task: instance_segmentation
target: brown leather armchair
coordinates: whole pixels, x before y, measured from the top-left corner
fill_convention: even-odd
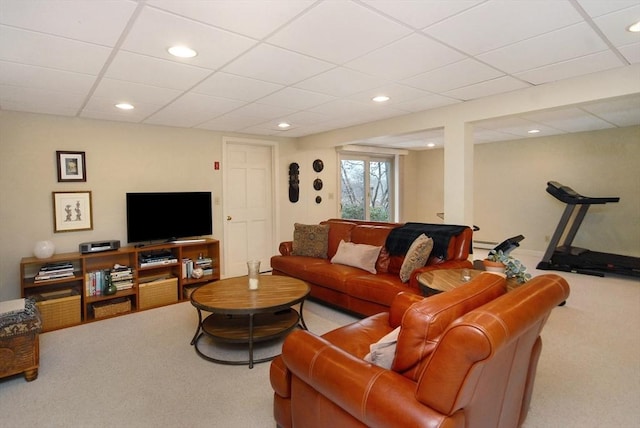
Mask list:
[[[307,331],[295,331],[286,339],[281,356],[272,362],[270,376],[274,394],[274,416],[279,427],[418,427],[513,428],[521,425],[527,414],[541,347],[540,333],[552,309],[569,297],[569,286],[563,278],[554,274],[538,276],[519,288],[506,293],[504,279],[484,272],[472,281],[454,290],[424,299],[419,296],[401,293],[395,299],[389,312],[378,314],[318,337]],[[362,359],[369,351],[369,346],[401,325],[392,366],[389,370]]]

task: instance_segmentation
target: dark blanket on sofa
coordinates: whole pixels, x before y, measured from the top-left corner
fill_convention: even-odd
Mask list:
[[[451,237],[458,235],[467,227],[465,226],[421,223],[407,223],[404,225],[396,228],[391,231],[388,236],[385,244],[388,251],[391,255],[405,255],[412,243],[419,235],[424,234],[433,239],[434,243],[431,255],[442,258],[446,258]]]

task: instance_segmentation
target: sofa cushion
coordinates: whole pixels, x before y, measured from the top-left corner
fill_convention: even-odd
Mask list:
[[[404,283],[408,282],[411,276],[411,273],[416,269],[425,266],[425,265],[433,247],[433,240],[424,234],[420,234],[413,242],[409,248],[405,257],[399,274],[402,281]]]
[[[349,242],[341,241],[335,255],[331,260],[332,263],[356,267],[374,274],[376,273],[376,262],[381,249],[381,247],[364,244],[356,244]]]
[[[292,255],[323,258],[327,259],[329,225],[308,225],[297,223],[294,224],[293,249]]]
[[[398,372],[410,372],[415,376],[420,370],[413,370],[430,355],[436,347],[441,335],[450,324],[456,319],[470,311],[498,297],[506,292],[506,282],[504,278],[483,272],[471,281],[450,291],[427,298],[411,306],[404,314],[395,357],[392,369]]]
[[[390,369],[394,360],[398,336],[400,331],[400,327],[397,327],[378,341],[375,343],[370,345],[370,351],[364,358],[364,360],[370,362],[386,369]]]
[[[329,227],[328,249],[327,254],[329,259],[334,256],[341,241],[343,240],[348,242],[351,241],[351,230],[357,226],[357,223],[341,220],[329,220],[319,223],[321,224],[330,226]]]
[[[404,291],[420,294],[419,290],[415,290],[411,289],[401,282],[398,275],[388,273],[365,274],[360,270],[360,275],[354,276],[349,279],[346,290],[351,297],[363,301],[376,303],[389,307],[397,294]]]

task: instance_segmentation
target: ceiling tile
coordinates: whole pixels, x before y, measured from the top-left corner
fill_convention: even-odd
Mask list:
[[[378,78],[356,71],[340,67],[328,71],[296,84],[297,88],[323,93],[338,97],[346,96],[369,89],[373,89],[386,82],[382,79]]]
[[[145,7],[136,21],[135,27],[130,31],[122,45],[122,49],[137,53],[190,65],[211,69],[217,69],[238,56],[256,44],[255,40],[168,13],[153,8]],[[198,55],[193,58],[185,59],[176,58],[169,54],[167,48],[177,45],[185,45],[197,51]],[[157,29],[163,29],[159,33]]]
[[[252,103],[241,107],[235,110],[234,113],[240,115],[245,115],[251,117],[256,117],[264,119],[273,119],[293,113],[295,110],[288,108],[256,103]]]
[[[238,131],[249,126],[255,125],[264,121],[264,118],[245,116],[247,115],[240,115],[233,112],[219,116],[213,119],[197,125],[197,128],[206,129],[217,131]]]
[[[514,78],[510,76],[503,76],[495,79],[488,80],[478,83],[446,92],[443,95],[453,98],[466,101],[492,95],[511,91],[531,86],[526,83]]]
[[[229,73],[285,85],[289,85],[300,81],[334,67],[329,63],[322,61],[273,46],[261,44],[227,66],[222,70]]]
[[[548,0],[522,0],[516,1],[490,0],[431,26],[425,30],[428,34],[449,45],[473,55],[485,52],[579,22],[583,19],[568,1]]]
[[[610,51],[608,50],[560,62],[555,63],[515,74],[515,76],[526,81],[536,85],[568,78],[613,68],[620,67],[621,63],[620,59]]]
[[[393,0],[363,0],[364,3],[392,17],[401,21],[414,28],[420,29],[426,27],[485,1],[483,0],[467,0],[445,1],[405,0],[401,1]]]
[[[440,43],[419,34],[412,34],[400,40],[347,63],[346,67],[370,74],[388,79],[404,79],[463,59],[464,55]]]
[[[631,64],[640,63],[640,42],[628,45],[618,48],[621,53]]]
[[[285,107],[292,109],[299,109],[301,110],[309,108],[334,100],[335,98],[329,95],[300,89],[291,87],[288,87],[265,97],[260,100],[260,104],[264,104]]]
[[[372,102],[372,98],[376,96],[383,95],[387,96],[391,99],[379,105],[388,106],[395,106],[401,103],[430,95],[428,92],[415,88],[409,86],[396,84],[390,84],[366,90],[362,92],[349,96],[349,99],[362,102],[368,103]]]
[[[97,75],[103,67],[110,53],[110,49],[97,45],[39,33],[27,30],[22,30],[0,25],[0,59],[8,61],[88,74]]]
[[[555,31],[485,53],[477,56],[479,59],[509,73],[516,73],[554,63],[559,61],[563,61],[606,50],[607,46],[586,23],[580,23]],[[550,46],[555,47],[550,50]]]
[[[318,4],[267,40],[271,43],[324,60],[338,64],[342,64],[359,56],[364,53],[388,44],[410,33],[411,30],[354,2],[340,1],[327,1]]]
[[[127,102],[132,104],[137,107],[137,104],[142,103],[155,105],[157,108],[165,104],[178,97],[183,92],[178,90],[158,87],[118,80],[103,78],[94,91],[93,96],[111,100],[112,105],[122,102]]]
[[[585,114],[585,111],[577,108],[564,109],[527,114],[522,116],[523,119],[539,123],[543,123],[554,128],[567,132],[579,132],[610,128],[614,126],[594,115]]]
[[[423,111],[448,105],[459,103],[461,101],[439,95],[435,94],[430,94],[423,97],[420,97],[415,99],[394,104],[394,107],[405,111],[416,112]]]
[[[466,59],[419,75],[412,78],[403,80],[403,83],[417,88],[439,93],[500,77],[502,73],[486,65],[472,59]]]
[[[598,116],[611,123],[622,127],[640,125],[640,94],[636,96],[610,100],[603,102],[589,103],[581,107],[582,109]]]
[[[313,4],[315,0],[226,0],[204,1],[164,0],[147,0],[147,4],[196,20],[258,39],[262,39],[292,19]]]
[[[594,19],[595,23],[614,46],[618,47],[634,43],[640,42],[640,34],[627,31],[626,28],[630,25],[640,20],[640,3],[635,6],[599,17]]]
[[[115,79],[129,81],[158,87],[185,90],[193,86],[205,78],[212,71],[205,69],[176,63],[176,62],[159,59],[123,51],[120,51],[115,57],[105,73],[105,77]]]
[[[123,110],[116,108],[112,98],[106,98],[93,96],[87,103],[79,116],[83,117],[97,119],[130,122],[138,123],[159,109],[160,105],[147,104],[140,102],[135,103],[135,108],[132,110]]]
[[[595,17],[630,7],[639,5],[638,4],[637,0],[606,0],[608,1],[600,0],[576,0],[579,5],[592,17]]]
[[[284,87],[281,85],[222,72],[218,72],[209,77],[197,86],[193,88],[193,92],[220,97],[245,101],[254,101],[279,90]]]
[[[80,94],[71,94],[66,92],[41,89],[37,89],[14,86],[0,85],[0,108],[8,110],[13,110],[67,116],[74,116],[78,111],[84,101],[84,96]]]
[[[232,100],[224,99],[198,94],[192,94],[188,93],[161,110],[146,119],[144,123],[157,124],[162,124],[171,126],[192,127],[235,109],[241,106],[241,102]]]
[[[27,65],[9,62],[0,61],[0,84],[36,89],[53,90],[59,92],[66,92],[85,95],[88,94],[95,81],[95,76],[85,74]]]
[[[40,32],[107,46],[115,46],[121,34],[136,8],[137,4],[135,1],[97,1],[75,0],[56,1],[48,0],[3,0],[0,12],[0,23]]]

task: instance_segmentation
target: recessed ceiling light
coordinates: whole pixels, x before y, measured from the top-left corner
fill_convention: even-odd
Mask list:
[[[627,31],[632,32],[640,32],[640,21],[637,22],[627,27]]]
[[[197,52],[194,50],[188,47],[184,46],[175,46],[168,48],[168,52],[172,55],[176,57],[183,58],[191,58],[196,56]]]
[[[528,131],[526,131],[530,134],[535,134],[540,132],[540,130],[536,129],[532,129]]]
[[[291,125],[289,123],[285,122],[282,122],[278,124],[278,127],[281,129],[286,129],[290,127]]]
[[[381,95],[373,98],[371,99],[375,102],[379,102],[379,103],[388,101],[390,98],[387,96]]]
[[[430,143],[427,143],[427,147],[432,148],[436,146],[436,144],[432,142],[428,142]]]
[[[120,103],[115,105],[118,109],[125,110],[131,110],[135,108],[134,106],[128,103]]]

